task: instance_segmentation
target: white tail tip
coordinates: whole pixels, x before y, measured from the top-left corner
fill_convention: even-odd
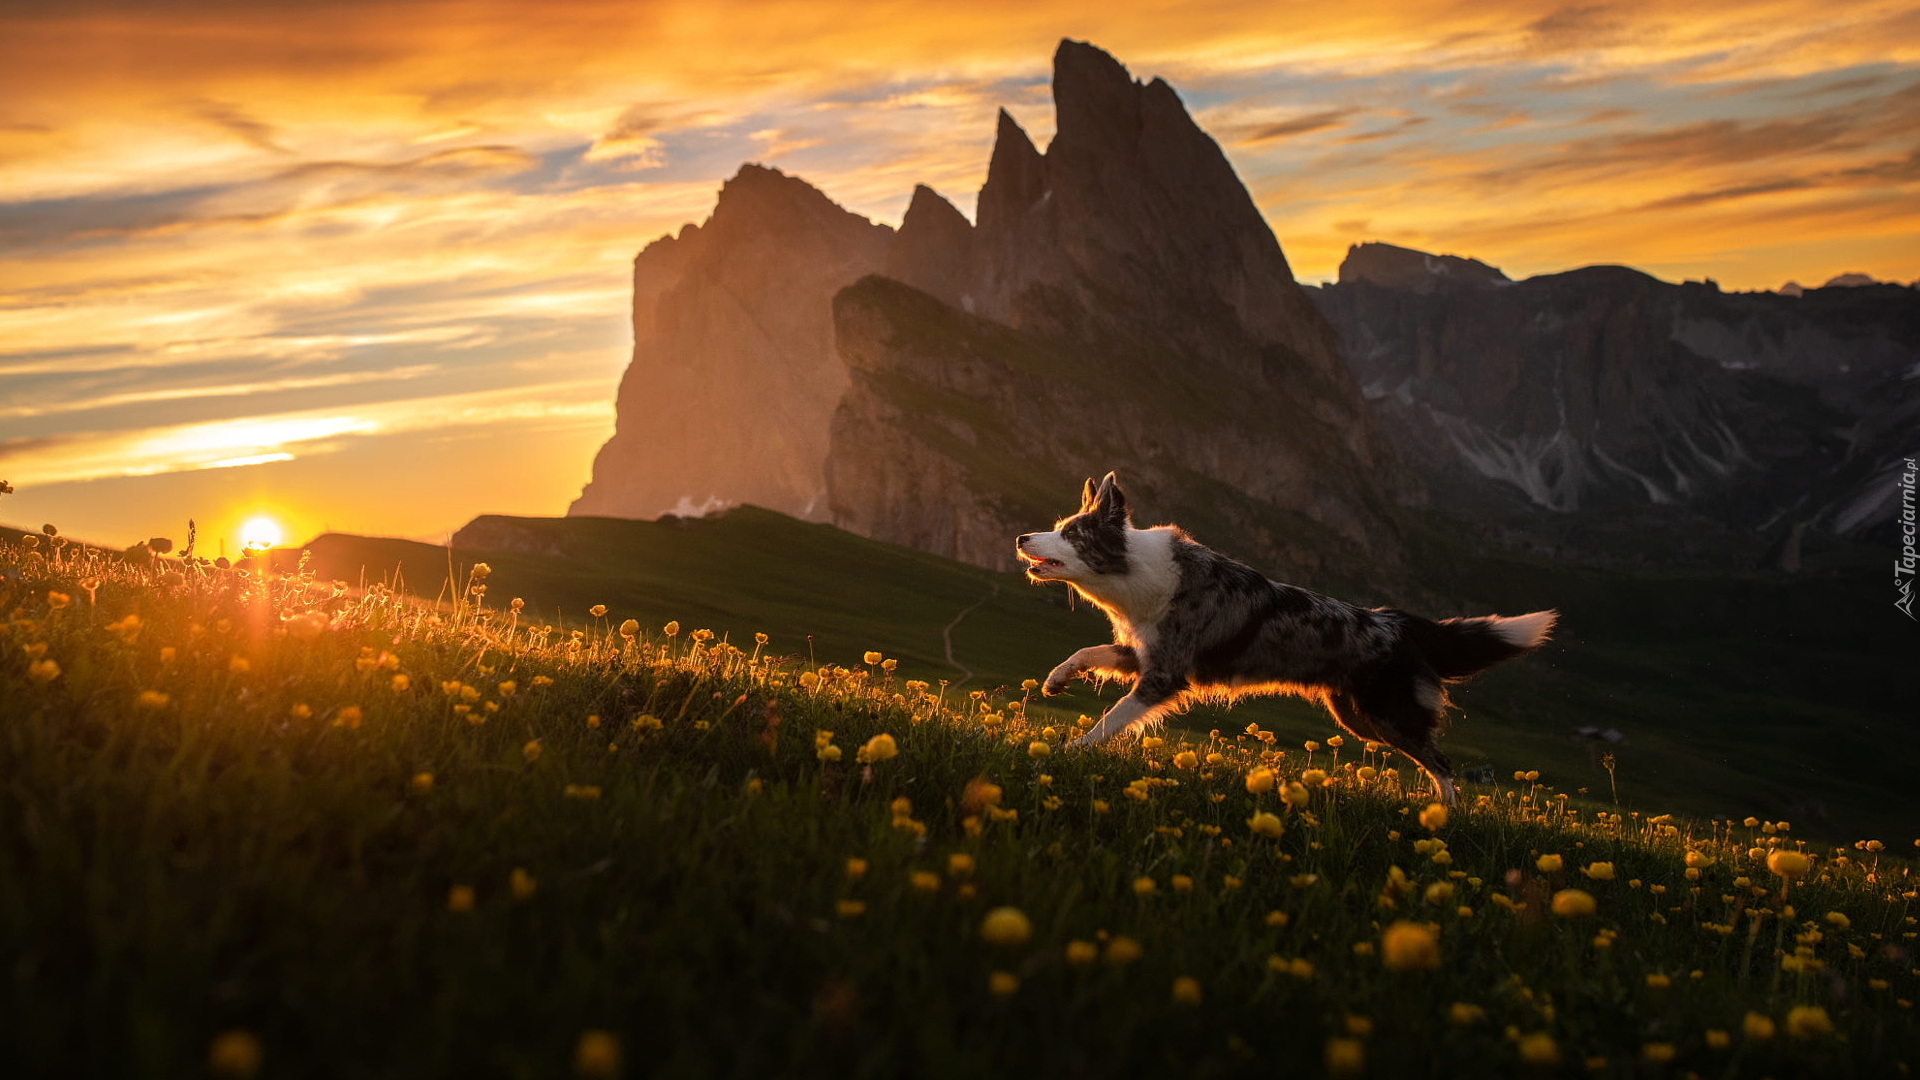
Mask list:
[[[1529,649],[1537,647],[1548,638],[1558,618],[1557,611],[1547,610],[1511,617],[1499,617],[1490,628],[1506,643],[1516,648]]]

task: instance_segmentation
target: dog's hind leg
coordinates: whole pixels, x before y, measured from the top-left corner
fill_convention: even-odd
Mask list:
[[[1415,762],[1429,777],[1438,800],[1451,806],[1457,799],[1451,762],[1438,747],[1436,739],[1440,720],[1438,708],[1428,708],[1420,699],[1416,689],[1401,693],[1373,693],[1363,700],[1351,693],[1336,693],[1328,695],[1328,705],[1341,725],[1361,737],[1389,744]]]
[[[1064,692],[1075,675],[1090,671],[1102,677],[1113,678],[1127,678],[1138,674],[1137,658],[1133,649],[1123,645],[1109,644],[1080,649],[1053,670],[1044,683],[1042,694],[1050,696]]]

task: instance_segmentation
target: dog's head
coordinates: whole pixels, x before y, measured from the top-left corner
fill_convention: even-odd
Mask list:
[[[1058,521],[1053,532],[1023,534],[1016,541],[1016,555],[1027,565],[1026,572],[1030,580],[1084,582],[1102,575],[1123,575],[1129,572],[1128,545],[1129,515],[1125,494],[1111,471],[1097,485],[1089,478],[1084,485],[1079,513]]]

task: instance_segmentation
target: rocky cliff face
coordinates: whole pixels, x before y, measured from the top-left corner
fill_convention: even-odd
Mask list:
[[[1082,477],[1119,469],[1145,513],[1181,523],[1280,572],[1321,569],[1362,579],[1401,560],[1389,501],[1407,493],[1326,320],[1296,284],[1278,243],[1217,145],[1189,117],[1175,92],[1161,80],[1140,84],[1105,52],[1064,41],[1055,56],[1056,138],[1043,154],[1004,111],[974,224],[931,189],[918,187],[897,236],[842,211],[800,181],[750,165],[728,184],[709,223],[648,247],[636,263],[636,354],[621,388],[618,432],[596,460],[594,479],[570,513],[640,516],[748,501],[988,566],[1012,567],[1011,538],[1070,510]]]
[[[1622,267],[1593,267],[1514,282],[1482,263],[1375,244],[1353,248],[1336,284],[1316,291],[1315,299],[1340,331],[1349,363],[1403,459],[1420,469],[1439,505],[1476,513],[1525,503],[1555,511],[1607,511],[1652,505],[1684,508],[1731,527],[1788,531],[1795,525],[1855,533],[1875,516],[1861,500],[1895,490],[1874,480],[1910,439],[1920,356],[1920,295],[1898,286],[1809,290],[1802,297],[1723,293],[1710,283],[1670,284]]]
[[[591,480],[569,514],[648,518],[664,513],[697,514],[720,505],[749,502],[801,517],[823,518],[829,417],[849,382],[833,346],[830,298],[843,286],[886,267],[894,231],[839,208],[814,187],[774,170],[747,164],[723,187],[710,220],[649,245],[635,260],[634,357],[619,386],[616,433],[597,455]]]
[[[836,414],[828,477],[832,520],[852,530],[992,566],[1013,566],[1008,537],[1046,524],[1070,506],[1079,479],[1117,468],[1147,513],[1188,525],[1278,572],[1366,574],[1395,564],[1401,554],[1387,503],[1402,488],[1330,328],[1296,283],[1274,236],[1216,144],[1193,121],[1165,82],[1137,83],[1107,53],[1064,41],[1055,56],[1056,138],[1043,155],[1004,111],[972,232],[944,225],[945,248],[909,214],[899,245],[913,241],[918,260],[949,269],[946,278],[899,275],[925,296],[866,281],[835,301],[840,350],[855,375]]]

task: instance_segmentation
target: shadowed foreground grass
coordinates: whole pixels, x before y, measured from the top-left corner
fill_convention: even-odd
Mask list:
[[[1073,726],[1027,722],[1025,705],[899,679],[879,654],[782,661],[795,642],[721,642],[692,627],[641,627],[598,613],[578,633],[525,623],[509,603],[436,612],[378,588],[356,595],[304,576],[159,559],[139,564],[45,544],[1,546],[0,721],[0,944],[8,958],[0,1054],[27,1075],[163,1076],[1256,1075],[1888,1075],[1904,1069],[1918,1036],[1911,868],[1878,848],[1809,849],[1783,823],[1695,822],[1574,810],[1537,774],[1441,814],[1403,788],[1393,761],[1352,742],[1284,746],[1256,729],[1066,753]]]

